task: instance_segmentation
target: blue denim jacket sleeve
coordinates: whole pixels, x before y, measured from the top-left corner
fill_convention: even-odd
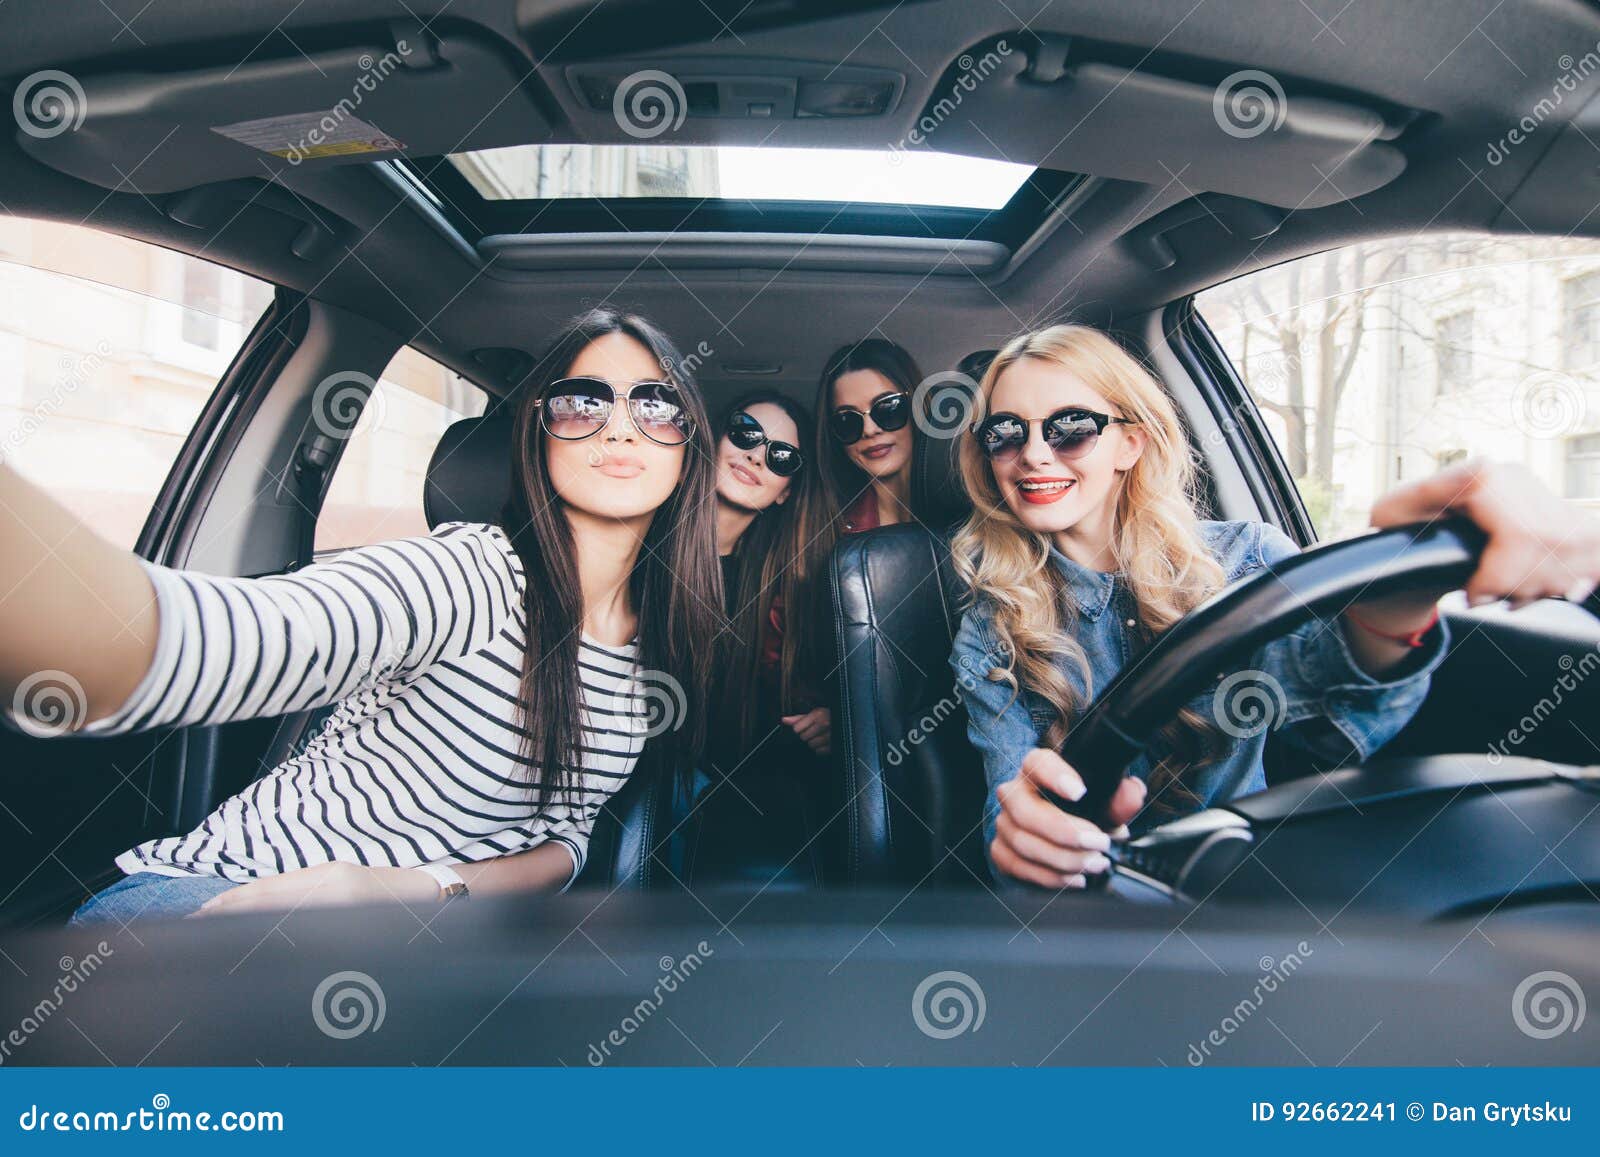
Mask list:
[[[1442,619],[1396,678],[1382,681],[1362,669],[1351,652],[1340,620],[1314,620],[1263,647],[1260,667],[1281,685],[1284,737],[1317,756],[1338,760],[1352,757],[1364,761],[1394,737],[1414,715],[1427,693],[1432,675],[1448,649],[1448,630]],[[1229,569],[1230,582],[1298,553],[1298,547],[1281,531],[1269,525],[1251,524],[1253,541]],[[1325,719],[1333,729],[1304,726],[1315,719]]]
[[[1016,777],[1025,753],[1038,745],[1045,727],[1036,721],[1028,702],[1033,698],[1026,691],[1016,694],[1008,683],[987,678],[990,669],[1005,665],[1007,657],[1001,651],[990,628],[988,612],[981,601],[964,614],[956,635],[950,661],[956,680],[957,693],[967,713],[969,741],[982,757],[987,785],[987,793],[983,823],[985,856],[994,835],[998,809],[996,790],[999,785]]]

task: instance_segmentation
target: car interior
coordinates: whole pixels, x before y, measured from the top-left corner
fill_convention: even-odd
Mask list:
[[[509,406],[545,336],[582,308],[608,302],[653,318],[695,359],[710,409],[757,385],[810,404],[828,351],[863,335],[887,336],[965,389],[1010,335],[1066,319],[1103,326],[1158,373],[1198,446],[1209,516],[1269,521],[1309,548],[1317,534],[1280,451],[1194,296],[1241,275],[1358,241],[1468,232],[1490,235],[1600,236],[1592,104],[1490,166],[1483,150],[1547,93],[1554,60],[1600,40],[1600,13],[1584,3],[1410,5],[1349,7],[1335,19],[1270,0],[1207,5],[1061,0],[1042,6],[948,0],[652,4],[556,0],[217,5],[168,0],[133,17],[91,4],[64,22],[52,5],[13,1],[0,9],[2,69],[15,91],[40,70],[64,70],[81,86],[88,115],[70,132],[9,133],[0,144],[0,210],[198,256],[271,284],[274,295],[216,385],[151,508],[136,548],[148,559],[216,574],[286,573],[313,560],[319,514],[361,408],[334,405],[319,385],[336,373],[378,378],[397,351],[410,346],[482,391],[482,412],[448,426],[420,470],[426,523],[495,519],[509,483]],[[1451,609],[1452,648],[1422,710],[1372,767],[1316,768],[1269,747],[1269,792],[1156,832],[1126,851],[1112,889],[1128,900],[1356,904],[1415,917],[1593,919],[1600,869],[1598,684],[1582,684],[1512,756],[1486,755],[1528,709],[1529,673],[1572,668],[1600,642],[1595,619],[1568,605],[1520,613]],[[992,889],[979,836],[985,781],[959,715],[907,750],[893,745],[952,695],[949,650],[962,607],[945,536],[968,513],[954,470],[955,439],[928,439],[915,467],[912,522],[845,539],[829,568],[837,667],[819,889]],[[311,715],[101,740],[0,734],[0,914],[10,926],[52,925],[114,875],[112,856],[143,839],[183,832],[302,743],[321,720]],[[797,149],[952,153],[1025,169],[1011,193],[986,206],[661,195],[521,197],[460,158],[536,146],[637,147]],[[1134,751],[1149,720],[1207,691],[1253,641],[1343,594],[1465,573],[1475,555],[1471,536],[1448,528],[1419,541],[1382,538],[1306,554],[1292,586],[1238,591],[1111,694],[1101,731]],[[683,892],[724,915],[739,907],[695,883],[695,842],[714,839],[672,778],[644,765],[606,809],[576,890]],[[1217,132],[1217,87],[1245,69],[1271,74],[1288,98],[1273,132]],[[624,85],[641,73],[663,74],[686,94],[680,123],[644,128],[616,114]],[[340,102],[374,137],[272,151],[263,133],[312,133]]]

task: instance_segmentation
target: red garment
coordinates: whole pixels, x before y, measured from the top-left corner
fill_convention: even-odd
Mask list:
[[[875,489],[869,486],[842,512],[843,529],[844,533],[858,533],[877,528],[881,525]]]

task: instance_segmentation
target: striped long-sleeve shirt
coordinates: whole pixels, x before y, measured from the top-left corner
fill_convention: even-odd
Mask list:
[[[83,730],[93,735],[272,716],[335,704],[335,712],[305,749],[221,805],[192,833],[140,843],[116,859],[125,872],[217,875],[237,882],[336,860],[379,867],[480,861],[559,841],[580,870],[597,812],[630,774],[644,743],[647,711],[635,663],[636,646],[603,646],[583,635],[578,655],[584,722],[581,771],[573,795],[553,800],[538,818],[526,768],[519,758],[518,691],[526,633],[521,562],[501,528],[455,522],[422,537],[356,549],[293,574],[252,580],[215,577],[146,565],[157,592],[160,620],[155,660],[124,707]]]

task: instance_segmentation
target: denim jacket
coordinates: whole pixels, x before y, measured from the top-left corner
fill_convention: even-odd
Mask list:
[[[1419,707],[1449,642],[1442,620],[1393,681],[1381,681],[1364,672],[1354,660],[1339,624],[1315,620],[1263,646],[1246,672],[1224,678],[1187,705],[1200,716],[1219,725],[1230,747],[1220,759],[1187,772],[1182,783],[1193,795],[1168,790],[1166,800],[1151,799],[1131,826],[1135,834],[1194,807],[1206,807],[1265,789],[1263,754],[1269,730],[1282,730],[1284,738],[1319,761],[1333,763],[1369,757],[1403,727]],[[1009,684],[986,678],[990,669],[1009,665],[993,631],[991,611],[980,595],[961,620],[951,658],[959,695],[967,711],[969,739],[983,758],[988,786],[984,848],[992,841],[998,809],[995,788],[1016,776],[1023,756],[1040,742],[1054,715],[1042,698],[1026,688],[1015,698]],[[1094,694],[1109,685],[1140,642],[1130,627],[1135,613],[1131,594],[1120,576],[1085,568],[1052,549],[1050,560],[1063,574],[1078,616],[1074,629],[1088,659]],[[1298,548],[1280,530],[1257,522],[1201,522],[1203,540],[1232,583],[1296,553]],[[1129,772],[1147,780],[1152,762],[1141,755]],[[1067,677],[1083,692],[1081,674],[1070,668]]]

